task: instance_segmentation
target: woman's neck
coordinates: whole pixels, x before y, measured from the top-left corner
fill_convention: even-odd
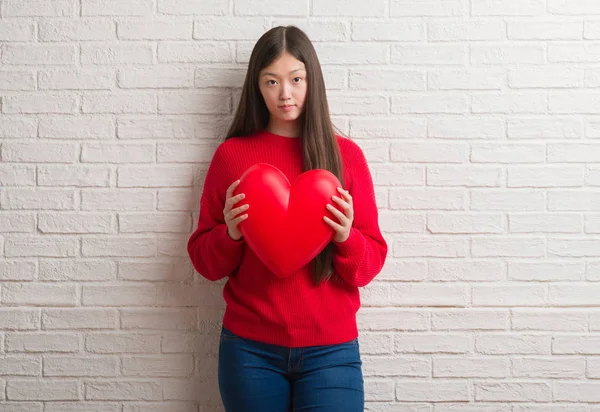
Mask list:
[[[274,134],[292,138],[299,137],[301,133],[301,124],[299,121],[291,122],[280,122],[270,121],[266,128],[269,132]]]

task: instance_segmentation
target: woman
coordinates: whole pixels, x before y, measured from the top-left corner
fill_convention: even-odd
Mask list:
[[[252,52],[238,108],[225,140],[217,149],[208,170],[201,199],[198,227],[189,239],[188,252],[196,270],[209,281],[228,277],[223,291],[226,307],[220,341],[218,375],[221,396],[227,412],[342,411],[347,412],[364,411],[364,394],[356,317],[360,304],[359,287],[367,285],[381,270],[387,254],[387,245],[380,232],[373,185],[365,157],[359,146],[347,138],[335,134],[330,118],[322,72],[315,50],[305,33],[293,26],[279,27],[267,31],[257,42]],[[290,276],[282,277],[269,271],[246,244],[237,224],[253,215],[249,205],[237,206],[245,194],[232,195],[244,171],[258,162],[268,163],[278,168],[292,181],[304,171],[317,168],[330,170],[347,189],[338,188],[339,193],[328,207],[336,219],[322,218],[334,230],[333,240],[311,263]],[[342,212],[333,207],[333,202],[342,207]]]

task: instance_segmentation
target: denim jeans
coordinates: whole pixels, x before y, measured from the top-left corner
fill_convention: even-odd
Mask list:
[[[221,333],[219,348],[218,373],[218,380],[221,396],[226,412],[364,412],[364,388],[358,339],[342,344],[296,348],[290,348],[258,342],[240,337],[223,327]]]

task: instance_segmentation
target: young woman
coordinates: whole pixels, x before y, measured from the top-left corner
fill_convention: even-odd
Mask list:
[[[258,41],[252,51],[239,105],[225,140],[217,148],[208,170],[201,198],[198,227],[189,239],[188,252],[195,269],[208,280],[217,280],[228,276],[223,293],[226,304],[219,349],[218,381],[223,403],[227,412],[283,412],[292,411],[363,412],[364,394],[356,317],[360,304],[359,287],[367,285],[381,270],[387,254],[387,245],[378,227],[378,215],[371,175],[363,152],[352,140],[335,134],[330,117],[321,67],[312,44],[304,32],[294,26],[280,27],[267,31]],[[245,194],[233,195],[240,177],[247,168],[259,162],[268,163],[278,168],[292,181],[304,171],[317,168],[332,171],[344,186],[328,207],[337,219],[322,218],[334,231],[334,239],[311,263],[290,276],[282,277],[271,272],[247,246],[238,227],[239,222],[252,217],[252,209],[247,205],[237,206]],[[343,213],[333,207],[334,202],[343,208]]]

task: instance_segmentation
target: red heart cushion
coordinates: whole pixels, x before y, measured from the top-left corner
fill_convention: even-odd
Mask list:
[[[310,262],[331,240],[336,232],[323,220],[323,216],[327,216],[337,223],[339,219],[326,209],[327,203],[332,204],[339,210],[343,209],[330,199],[334,195],[339,195],[336,187],[342,187],[337,177],[327,170],[315,169],[302,173],[291,185],[284,173],[274,166],[264,163],[258,163],[249,168],[242,176],[234,194],[244,193],[246,198],[233,207],[249,204],[248,218],[242,221],[238,226],[248,245],[267,267],[273,272],[281,276],[289,276]]]

